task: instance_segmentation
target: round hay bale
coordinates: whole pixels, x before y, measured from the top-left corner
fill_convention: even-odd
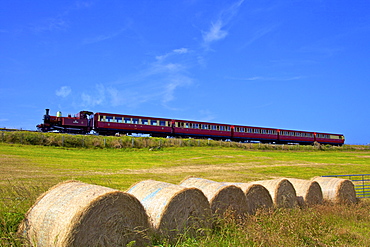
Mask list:
[[[159,235],[170,240],[172,243],[178,236],[186,231],[188,234],[193,235],[201,229],[210,228],[211,226],[211,215],[209,203],[203,192],[195,188],[187,188],[178,185],[152,180],[144,180],[133,185],[126,191],[140,200],[149,216],[151,222],[154,229]]]
[[[212,213],[216,214],[220,216],[224,215],[226,212],[235,214],[236,217],[242,217],[246,214],[250,212],[246,199],[244,192],[238,187],[234,185],[226,185],[226,184],[200,178],[191,177],[182,181],[179,185],[189,188],[195,188],[199,189],[204,193],[207,198],[209,202],[211,207]]]
[[[289,182],[291,182],[293,186],[296,191],[297,197],[297,201],[300,207],[314,205],[318,204],[322,204],[323,200],[323,194],[320,185],[315,181],[306,180],[300,179],[288,178]]]
[[[273,207],[273,202],[271,196],[269,192],[263,185],[250,183],[226,183],[224,184],[239,186],[245,194],[250,214],[255,214],[258,209],[268,209]]]
[[[356,193],[354,188],[354,184],[350,180],[337,178],[333,177],[316,177],[312,180],[318,182],[321,187],[323,195],[324,200],[325,200],[336,203],[355,203],[357,202]]]
[[[278,179],[250,182],[253,184],[259,184],[265,187],[269,192],[273,201],[275,207],[279,207],[290,208],[294,207],[297,205],[297,201],[296,192],[293,186],[287,179],[281,178],[282,179]]]
[[[148,217],[142,205],[134,196],[120,191],[105,187],[83,183],[78,181],[67,181],[58,184],[40,196],[27,213],[25,219],[21,224],[18,232],[26,238],[31,246],[115,246],[125,246],[130,242],[135,241],[134,246],[145,246],[149,244],[149,239],[146,233],[150,227]]]

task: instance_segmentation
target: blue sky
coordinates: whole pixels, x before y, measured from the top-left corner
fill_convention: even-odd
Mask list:
[[[348,144],[370,144],[369,114],[370,110],[370,0],[347,1],[341,0],[283,0],[279,1],[245,0],[130,1],[126,0],[56,1],[2,0],[0,11],[0,127],[34,129],[42,120],[45,108],[50,108],[53,116],[58,110],[65,114],[75,114],[81,110],[173,118],[266,127],[336,133],[344,133]]]

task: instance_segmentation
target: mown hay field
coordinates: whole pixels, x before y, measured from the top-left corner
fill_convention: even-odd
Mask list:
[[[0,246],[10,244],[21,245],[15,233],[20,222],[24,218],[24,214],[33,204],[38,196],[59,182],[72,179],[84,182],[108,187],[124,191],[137,182],[149,179],[178,184],[188,176],[200,177],[220,182],[246,182],[287,177],[292,178],[309,179],[316,176],[344,174],[357,174],[370,173],[370,150],[353,151],[251,150],[229,147],[168,147],[160,149],[118,149],[74,148],[34,145],[25,145],[0,143]],[[370,200],[362,200],[359,204],[350,206],[346,205],[333,206],[329,205],[319,206],[307,209],[280,209],[272,212],[261,212],[240,223],[227,218],[220,220],[219,227],[199,238],[187,237],[180,239],[176,246],[288,246],[370,246]],[[154,243],[160,246],[170,246],[166,242]]]

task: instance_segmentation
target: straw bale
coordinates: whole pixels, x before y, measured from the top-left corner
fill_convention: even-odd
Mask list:
[[[316,177],[312,180],[318,182],[321,187],[323,195],[324,200],[325,200],[336,203],[356,203],[357,201],[354,185],[351,180],[337,178],[333,177]]]
[[[178,185],[152,180],[144,180],[133,185],[126,191],[140,200],[149,216],[153,228],[160,238],[163,237],[172,241],[176,240],[178,236],[186,231],[188,234],[193,235],[200,229],[211,228],[210,220],[211,218],[210,206],[208,201],[203,192],[198,189],[192,188],[187,188]]]
[[[250,183],[255,184],[259,184],[265,187],[269,192],[273,201],[275,207],[280,207],[291,208],[296,206],[297,205],[297,201],[296,192],[293,186],[287,179],[281,178],[279,179],[256,181]]]
[[[258,209],[268,209],[273,207],[273,202],[271,196],[269,192],[263,185],[250,183],[232,183],[228,182],[224,184],[239,186],[245,194],[248,206],[250,211],[248,212],[251,214],[255,214]]]
[[[25,220],[20,224],[19,233],[26,238],[31,246],[115,246],[125,246],[130,242],[135,241],[135,246],[145,246],[150,242],[147,233],[150,226],[148,218],[142,205],[135,197],[126,193],[120,191],[105,187],[83,183],[78,181],[68,181],[57,184],[39,197],[35,203],[26,214]]]
[[[209,202],[211,207],[212,213],[219,215],[224,215],[226,212],[235,214],[236,217],[242,217],[251,211],[248,206],[244,192],[238,187],[234,185],[228,185],[206,179],[201,178],[189,177],[181,182],[180,185],[189,188],[196,188],[201,190],[206,196]]]
[[[298,204],[302,207],[303,206],[308,206],[317,204],[321,204],[323,201],[323,194],[320,185],[315,181],[305,180],[301,179],[289,178],[289,182],[291,182],[294,187],[296,191]]]

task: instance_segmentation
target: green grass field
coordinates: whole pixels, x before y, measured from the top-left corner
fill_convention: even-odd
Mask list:
[[[370,150],[348,151],[257,150],[229,147],[167,147],[153,151],[147,148],[133,149],[72,148],[0,143],[0,209],[1,223],[0,227],[1,245],[21,245],[15,233],[18,225],[25,213],[39,195],[55,184],[62,181],[72,179],[122,190],[126,190],[133,183],[146,179],[153,179],[177,184],[189,175],[197,176],[217,181],[243,182],[280,177],[288,177],[308,179],[317,176],[326,175],[370,173]],[[211,231],[205,236],[194,239],[184,236],[176,246],[343,246],[370,246],[370,200],[364,200],[357,205],[348,206],[344,205],[336,206],[325,205],[307,209],[284,209],[271,212],[262,212],[249,218],[244,222],[238,223],[230,219],[220,220],[218,228]],[[157,244],[167,246],[164,242]]]

